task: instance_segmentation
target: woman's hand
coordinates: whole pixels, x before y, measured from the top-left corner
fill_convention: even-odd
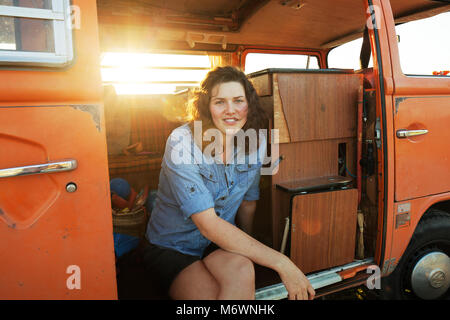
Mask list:
[[[311,300],[315,297],[315,292],[308,280],[299,268],[285,255],[261,243],[230,223],[217,216],[213,207],[204,211],[192,215],[191,218],[196,225],[203,236],[215,243],[224,250],[242,255],[256,263],[274,270],[279,274],[289,294],[289,299],[296,300]]]
[[[288,300],[314,300],[315,292],[311,285],[309,281],[303,273],[292,261],[285,257],[278,271],[280,277],[288,292]]]

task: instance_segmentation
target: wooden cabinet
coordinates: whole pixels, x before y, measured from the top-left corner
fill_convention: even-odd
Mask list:
[[[358,92],[363,80],[363,75],[354,73],[349,70],[336,70],[332,69],[320,70],[272,69],[268,69],[251,75],[250,76],[255,88],[262,101],[263,107],[273,120],[273,128],[279,129],[280,143],[288,143],[347,138],[356,136],[356,114],[358,98]]]
[[[290,256],[292,260],[304,273],[308,273],[348,263],[353,261],[355,252],[355,243],[357,220],[357,200],[358,194],[357,189],[346,189],[348,190],[331,191],[300,195],[295,195],[292,200],[291,217],[291,245]]]
[[[356,175],[357,117],[358,94],[363,85],[363,75],[354,73],[353,70],[336,70],[332,69],[320,70],[269,69],[249,75],[271,121],[271,128],[279,131],[279,154],[284,159],[279,164],[277,173],[266,177],[261,188],[261,198],[271,199],[258,207],[259,219],[254,229],[262,235],[271,232],[272,241],[263,241],[278,250],[280,249],[285,225],[285,218],[289,216],[290,195],[275,186],[302,180],[315,180],[338,176],[345,176],[347,171]]]

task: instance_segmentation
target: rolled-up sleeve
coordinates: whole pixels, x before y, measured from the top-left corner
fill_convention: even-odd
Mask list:
[[[166,144],[165,152],[162,163],[162,173],[166,176],[166,180],[169,188],[175,201],[179,207],[183,215],[184,219],[189,219],[191,215],[214,207],[214,202],[212,194],[205,185],[199,169],[194,153],[195,149],[190,134],[182,130],[175,130],[169,137]]]

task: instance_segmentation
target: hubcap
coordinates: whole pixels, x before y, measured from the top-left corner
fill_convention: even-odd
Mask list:
[[[450,258],[445,253],[436,251],[427,254],[418,260],[412,271],[411,280],[412,289],[417,296],[423,299],[435,299],[440,297],[447,291],[450,286]]]

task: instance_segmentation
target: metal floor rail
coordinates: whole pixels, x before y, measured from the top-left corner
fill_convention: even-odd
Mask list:
[[[338,273],[342,271],[367,264],[373,263],[373,258],[366,258],[368,259],[358,260],[351,263],[323,271],[307,275],[308,279],[315,290],[332,284],[337,283],[343,280]],[[280,283],[258,289],[255,293],[255,300],[277,300],[284,299],[288,297],[288,293],[283,283]]]

